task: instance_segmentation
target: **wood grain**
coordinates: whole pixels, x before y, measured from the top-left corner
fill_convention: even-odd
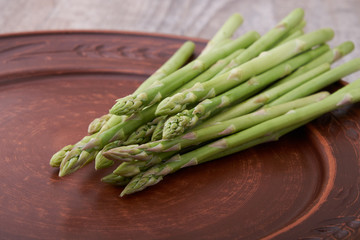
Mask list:
[[[334,46],[348,40],[354,41],[355,45],[360,47],[360,1],[356,0],[306,0],[302,1],[268,0],[220,0],[200,0],[196,1],[190,0],[89,0],[79,0],[75,1],[67,0],[10,0],[0,0],[0,33],[18,32],[40,30],[90,29],[123,30],[164,33],[209,39],[229,16],[234,12],[238,12],[244,16],[245,22],[237,34],[237,36],[249,30],[255,30],[262,34],[272,27],[278,21],[296,7],[302,7],[306,12],[306,19],[308,23],[306,30],[310,31],[324,27],[331,27],[336,31],[336,37],[329,45]],[[360,78],[360,74],[355,74],[344,79],[350,81]],[[359,56],[358,49],[353,56],[346,57],[344,61],[348,60],[354,56]]]
[[[88,123],[94,118],[105,113],[117,98],[129,94],[174,51],[186,39],[169,36],[111,32],[68,32],[8,35],[0,37],[0,108],[2,112],[0,119],[0,150],[2,158],[0,162],[0,239],[219,239],[358,239],[360,226],[360,166],[359,162],[360,104],[346,107],[326,115],[308,125],[289,134],[277,142],[268,143],[228,157],[187,169],[166,177],[164,181],[144,191],[121,199],[117,197],[122,190],[102,183],[98,180],[112,170],[95,171],[91,165],[82,169],[75,174],[59,179],[58,172],[47,164],[51,155],[63,146],[79,139],[86,133]],[[204,41],[193,39],[198,44],[197,54],[204,45]]]

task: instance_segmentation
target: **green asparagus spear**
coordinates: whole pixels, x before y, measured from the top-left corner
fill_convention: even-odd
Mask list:
[[[115,174],[109,174],[109,175],[102,178],[101,181],[106,183],[118,186],[124,186],[128,184],[130,182],[131,178],[117,175]]]
[[[135,94],[141,93],[143,91],[152,85],[155,84],[178,69],[183,65],[185,64],[188,59],[189,59],[193,52],[195,47],[194,43],[190,41],[186,41],[168,60],[147,79],[138,87],[134,93]]]
[[[302,97],[315,92],[333,83],[350,74],[360,70],[360,58],[356,58],[345,63],[317,77],[290,91],[268,104],[266,106],[273,106],[277,104],[286,102],[298,98]]]
[[[204,50],[203,50],[201,54],[206,54],[204,53],[208,52],[216,46],[223,44],[224,40],[230,39],[232,37],[235,32],[243,22],[243,18],[240,14],[236,13],[235,13],[227,19],[227,20],[216,33],[208,43]]]
[[[304,29],[306,26],[307,23],[304,19],[299,23],[287,33],[286,33],[284,37],[286,38],[287,37],[290,35],[291,35],[295,32],[299,30],[304,30]]]
[[[289,41],[297,38],[303,35],[305,33],[301,30],[299,30],[295,32],[285,38],[277,43],[275,46],[275,47],[280,45]]]
[[[102,153],[114,148],[118,147],[122,145],[121,143],[123,143],[120,141],[114,141],[104,146],[98,153],[95,158],[95,169],[97,170],[109,167],[113,165],[114,163],[113,161],[108,159],[104,157]]]
[[[53,155],[50,160],[50,166],[55,167],[60,167],[61,162],[65,157],[69,151],[71,151],[74,147],[74,145],[67,145]]]
[[[291,29],[285,34],[281,37],[279,41],[275,44],[275,46],[280,45],[280,42],[285,42],[283,41],[296,33],[297,35],[299,32],[303,32],[304,34],[304,27],[306,26],[306,22],[307,21],[303,20]]]
[[[155,141],[160,140],[162,139],[163,129],[165,123],[167,119],[167,116],[161,116],[157,118],[159,119],[159,120],[157,124],[151,137],[151,141]]]
[[[81,152],[82,147],[95,135],[89,135],[91,136],[86,136],[76,144],[75,144],[71,150],[67,152],[65,156],[62,160],[60,166],[59,176],[63,176],[67,174],[65,173],[70,173],[75,171],[86,164],[88,161],[85,157],[86,153],[83,153],[83,155],[81,155],[82,151]],[[94,154],[97,152],[95,152],[89,156],[86,156],[90,159],[95,158]],[[79,160],[80,158],[81,156],[81,161]]]
[[[287,77],[284,78],[272,85],[272,87],[275,87],[284,83],[308,71],[321,65],[321,64],[328,63],[330,64],[335,62],[343,57],[353,51],[354,47],[354,45],[351,41],[347,41],[334,48],[330,50],[329,50],[317,58],[316,58],[310,62],[303,66]]]
[[[239,49],[228,56],[224,58],[219,60],[207,70],[199,75],[195,78],[189,82],[184,85],[180,88],[175,91],[180,92],[187,89],[192,87],[196,83],[201,83],[209,80],[212,78],[223,69],[226,65],[230,63],[230,61],[244,52],[244,49]],[[254,40],[256,40],[255,37]]]
[[[122,192],[120,196],[122,196],[143,190],[147,187],[155,184],[162,180],[164,176],[186,167],[199,164],[205,162],[214,155],[235,147],[245,144],[260,138],[282,130],[288,128],[298,125],[344,105],[360,101],[360,93],[359,89],[354,89],[342,94],[332,95],[319,102],[294,110],[289,113],[272,119],[259,124],[240,132],[221,139],[185,154],[175,156],[166,162],[154,166],[148,170],[135,176],[129,183]]]
[[[124,143],[124,145],[140,144],[143,143],[150,141],[154,131],[156,127],[158,122],[163,118],[161,117],[159,117],[141,126],[135,131],[130,135]]]
[[[88,134],[93,134],[99,131],[101,131],[100,130],[110,118],[111,116],[111,114],[106,114],[98,118],[96,118],[89,124],[88,129]]]

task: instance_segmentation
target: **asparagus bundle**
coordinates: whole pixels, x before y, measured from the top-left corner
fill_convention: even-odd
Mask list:
[[[82,155],[84,158],[92,156],[91,152],[95,151],[95,147],[99,150],[107,144],[112,141],[120,139],[125,140],[135,129],[151,120],[155,117],[155,108],[151,109],[148,109],[141,114],[129,116],[120,116],[112,115],[110,119],[105,124],[97,134],[95,134],[88,138],[86,142],[81,141],[75,145],[80,147],[82,150],[87,152]],[[150,76],[135,93],[135,94],[147,89],[143,86],[152,86],[161,84],[161,80],[167,77],[164,73],[171,73],[176,74],[176,68],[182,65],[190,55],[194,48],[194,44],[188,41],[162,66],[154,73],[155,77]],[[94,159],[79,159],[80,154],[77,154],[77,151],[71,151],[67,150],[65,154],[61,154],[58,156],[65,156],[60,161],[64,162],[60,166],[59,176],[63,176],[71,173],[84,166],[83,162],[87,163]],[[235,30],[234,26],[239,26],[242,21],[242,17],[231,17],[218,32],[214,37],[213,44],[220,45],[224,42],[230,42],[228,37],[233,34]],[[222,50],[227,49],[230,55],[232,50],[236,51],[237,47],[251,44],[258,39],[259,34],[253,31],[248,33],[232,42],[221,47]],[[127,129],[128,131],[123,132],[122,129]],[[72,158],[71,165],[68,161]],[[105,158],[99,157],[96,159],[103,159]],[[163,74],[159,75],[158,72],[162,72]],[[60,165],[51,165],[57,167]],[[63,152],[62,148],[59,152]]]
[[[323,91],[323,88],[352,73],[360,70],[360,58],[356,58],[331,69],[331,64],[355,49],[352,42],[345,42],[332,49],[326,43],[333,38],[334,32],[328,28],[321,29],[308,33],[304,31],[305,22],[303,9],[296,9],[261,37],[255,30],[248,32],[233,40],[233,35],[244,19],[238,14],[232,15],[218,31],[195,60],[186,63],[194,51],[194,43],[188,41],[132,94],[119,99],[108,113],[92,121],[88,128],[88,135],[75,144],[65,146],[51,157],[50,165],[60,169],[59,176],[64,176],[74,172],[94,160],[96,170],[107,168],[118,162],[112,173],[102,178],[103,182],[125,187],[120,196],[137,192],[157,183],[165,176],[182,168],[210,161],[248,148],[266,142],[276,140],[283,135],[303,125],[325,113],[347,104],[360,101],[360,79],[342,88],[333,94]]]

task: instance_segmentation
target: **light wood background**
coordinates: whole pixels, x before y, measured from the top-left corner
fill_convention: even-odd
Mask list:
[[[350,40],[354,42],[357,47],[353,53],[339,63],[360,56],[360,0],[225,0],[0,0],[0,33],[6,33],[43,30],[88,29],[126,30],[164,33],[209,39],[229,16],[234,12],[238,12],[243,15],[245,20],[243,25],[235,35],[239,35],[249,30],[255,30],[262,34],[276,24],[279,20],[296,7],[301,7],[305,9],[307,24],[305,30],[309,31],[324,27],[330,27],[335,30],[336,36],[330,43],[332,47],[344,41]],[[354,74],[344,79],[350,81],[360,78],[360,74]]]

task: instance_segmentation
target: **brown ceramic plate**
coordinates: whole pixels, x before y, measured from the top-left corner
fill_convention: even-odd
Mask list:
[[[101,183],[100,178],[112,170],[95,172],[92,164],[74,174],[62,179],[57,177],[58,170],[49,167],[48,162],[53,153],[65,145],[76,142],[86,133],[88,123],[94,118],[107,112],[117,98],[131,93],[141,82],[167,59],[186,39],[182,37],[122,32],[48,32],[0,35],[0,154],[0,239],[261,239],[354,239],[359,237],[360,217],[360,189],[359,133],[360,110],[359,105],[353,105],[326,115],[276,142],[265,144],[240,153],[199,166],[189,168],[167,177],[160,183],[144,191],[125,198],[118,198],[121,189]],[[194,39],[198,47],[197,52],[206,44],[204,40]]]

